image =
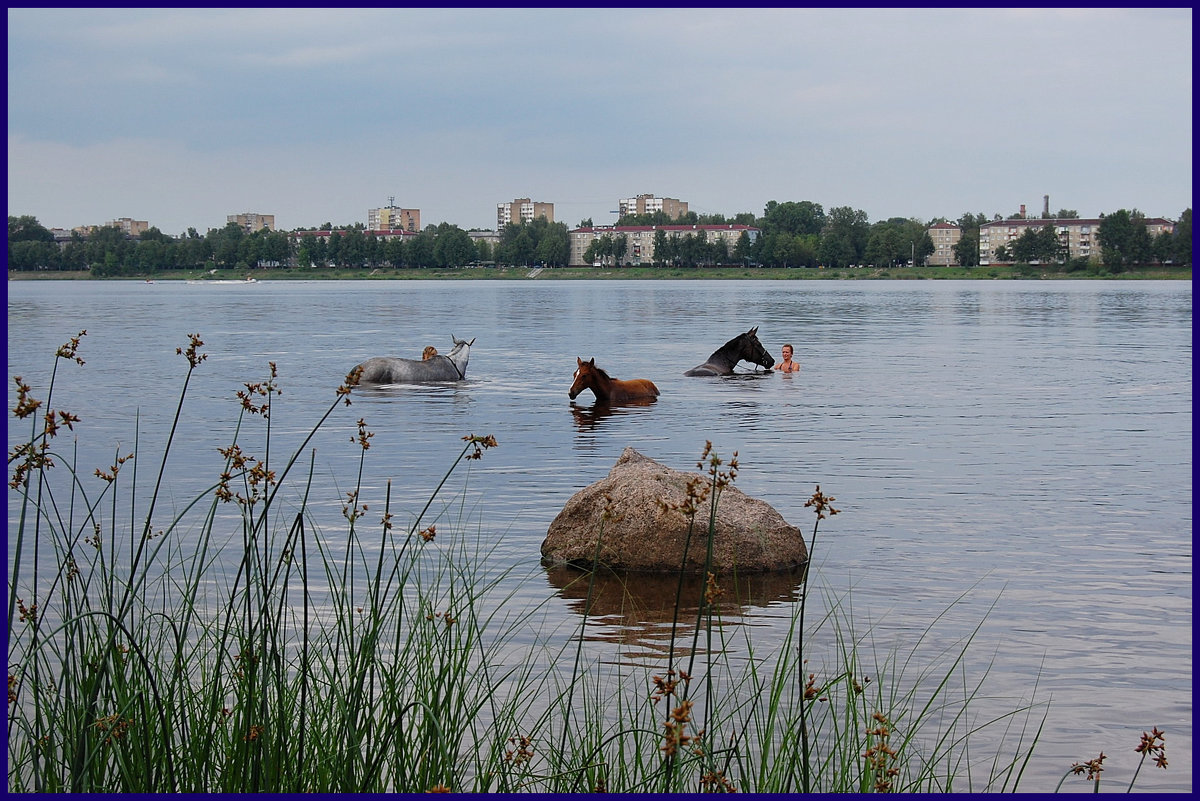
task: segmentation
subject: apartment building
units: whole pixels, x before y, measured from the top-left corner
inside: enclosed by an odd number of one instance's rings
[[[544,217],[547,222],[554,222],[554,203],[535,202],[528,198],[519,198],[509,202],[504,202],[497,204],[497,231],[503,231],[504,227],[510,223],[528,223],[539,217]]]
[[[499,232],[491,230],[473,230],[466,231],[470,239],[477,244],[481,241],[486,242],[489,246],[494,247],[499,245],[501,241],[501,236]]]
[[[703,237],[706,242],[724,242],[727,254],[732,254],[733,249],[744,231],[752,243],[760,235],[760,229],[742,224],[721,224],[705,225],[683,224],[678,225],[618,226],[597,226],[578,228],[569,232],[570,242],[570,266],[585,266],[589,264],[584,258],[584,254],[594,241],[606,235],[611,237],[626,236],[626,251],[621,263],[635,265],[649,264],[654,261],[655,239],[659,230],[663,231],[667,237],[675,238],[690,235]]]
[[[421,232],[420,210],[399,208],[390,203],[387,207],[368,209],[367,228],[372,231],[406,231],[416,233]]]
[[[1093,258],[1098,261],[1102,258],[1100,242],[1097,235],[1102,220],[1098,218],[1080,219],[1014,219],[995,221],[981,225],[980,232],[979,253],[981,266],[1000,262],[996,257],[996,250],[1015,241],[1028,229],[1038,230],[1048,224],[1053,226],[1060,240],[1068,247],[1068,258]],[[1147,230],[1152,238],[1160,234],[1174,232],[1174,223],[1163,218],[1147,218],[1145,222]]]
[[[660,211],[666,214],[668,218],[673,220],[688,212],[688,203],[673,198],[657,197],[652,194],[640,194],[633,198],[619,200],[619,217],[648,214]]]
[[[267,215],[247,212],[241,214],[227,215],[227,223],[235,223],[241,228],[248,233],[252,233],[264,229],[271,231],[276,231],[274,215]]]
[[[945,266],[956,265],[958,261],[954,249],[962,237],[961,229],[957,225],[950,223],[937,223],[926,230],[934,245],[934,252],[925,259],[926,264],[932,266]]]
[[[105,226],[119,228],[126,237],[139,237],[148,230],[149,226],[148,221],[139,221],[126,217],[113,220],[105,224]]]

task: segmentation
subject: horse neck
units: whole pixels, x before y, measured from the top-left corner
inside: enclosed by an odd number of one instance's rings
[[[708,359],[708,363],[712,364],[719,363],[725,364],[731,368],[737,365],[740,360],[739,351],[737,347],[734,343],[727,343],[712,354]]]
[[[593,382],[592,390],[598,399],[605,400],[612,396],[615,390],[617,381],[609,376],[603,371],[597,368],[591,372],[593,378]]]
[[[445,358],[451,363],[460,377],[465,377],[465,370],[469,355],[469,350],[465,347],[460,347],[456,346]]]

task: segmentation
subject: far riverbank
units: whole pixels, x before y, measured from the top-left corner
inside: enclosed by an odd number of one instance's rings
[[[680,280],[696,279],[751,280],[1188,280],[1192,279],[1192,267],[1158,266],[1131,270],[1116,274],[1087,271],[1063,271],[1037,265],[996,265],[987,267],[843,268],[666,267],[589,267],[543,268],[510,267],[314,269],[310,268],[271,268],[249,270],[181,270],[98,279],[85,271],[66,271],[8,272],[8,280],[131,280],[144,281],[283,280]]]

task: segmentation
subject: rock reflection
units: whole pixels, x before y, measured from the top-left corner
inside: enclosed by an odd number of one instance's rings
[[[697,616],[706,581],[699,576],[685,575],[681,589],[678,574],[624,573],[603,569],[594,573],[565,565],[545,566],[547,581],[567,603],[570,610],[584,619],[583,636],[586,641],[611,643],[620,646],[621,659],[637,664],[657,664],[669,651],[674,630],[676,656],[689,654],[697,624]],[[800,600],[803,569],[790,571],[719,577],[716,583],[722,592],[715,605],[713,629],[750,624],[745,618],[756,608]],[[697,653],[705,653],[702,623]],[[677,594],[680,600],[678,616],[675,611]]]

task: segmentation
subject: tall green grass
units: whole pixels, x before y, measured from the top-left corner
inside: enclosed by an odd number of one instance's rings
[[[371,434],[365,419],[356,422],[357,474],[342,503],[343,532],[322,529],[311,441],[350,400],[358,377],[352,371],[297,449],[281,460],[272,452],[271,401],[278,391],[273,363],[268,378],[237,393],[242,415],[222,450],[226,469],[182,509],[159,524],[158,497],[168,485],[166,466],[191,381],[205,359],[199,335],[177,351],[188,362],[170,433],[146,496],[133,475],[145,450],[139,445],[101,469],[87,470],[57,436],[81,420],[51,406],[58,366],[77,361],[81,334],[59,349],[44,402],[17,376],[16,419],[30,426],[28,439],[10,451],[9,707],[8,788],[11,792],[696,792],[1014,791],[1037,743],[1045,705],[1030,699],[1015,702],[1011,712],[981,721],[972,711],[986,679],[967,676],[968,636],[949,653],[930,660],[924,641],[907,653],[874,651],[870,632],[857,633],[850,599],[825,591],[819,604],[807,570],[783,642],[755,643],[749,627],[724,627],[720,611],[737,581],[711,568],[711,546],[720,494],[736,477],[737,455],[726,465],[707,444],[697,466],[708,469],[676,511],[688,518],[690,536],[707,538],[709,563],[702,583],[679,581],[670,643],[661,666],[639,667],[599,660],[585,648],[588,614],[568,636],[532,625],[539,610],[517,608],[508,592],[519,578],[487,568],[489,536],[464,501],[472,464],[498,443],[492,435],[466,435],[422,510],[398,525],[388,483],[380,499],[362,496]],[[818,486],[807,504],[815,513],[808,555],[817,553],[819,525],[837,512]],[[589,605],[602,566],[578,573]],[[981,755],[972,746],[984,729],[997,747]]]

